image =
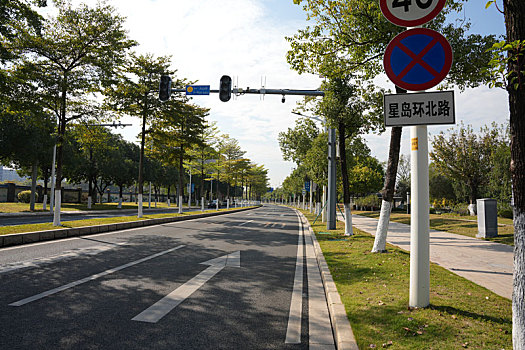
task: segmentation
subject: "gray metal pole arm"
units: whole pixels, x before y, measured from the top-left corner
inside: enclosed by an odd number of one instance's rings
[[[324,91],[316,90],[304,90],[282,89],[251,89],[233,88],[232,93],[237,95],[248,94],[253,94],[286,95],[290,95],[313,96],[324,96]],[[186,89],[171,89],[171,93],[186,92]],[[211,89],[209,93],[219,93],[219,90],[215,90]]]

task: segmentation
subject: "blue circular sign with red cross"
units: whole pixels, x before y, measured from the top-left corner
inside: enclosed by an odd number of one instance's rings
[[[383,62],[386,73],[390,80],[397,86],[404,89],[412,91],[420,91],[428,89],[437,85],[444,79],[450,70],[453,58],[452,49],[446,38],[436,31],[424,28],[418,28],[405,31],[395,37],[389,44],[386,49]]]

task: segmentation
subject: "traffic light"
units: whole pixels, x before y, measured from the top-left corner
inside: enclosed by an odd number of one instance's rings
[[[224,75],[223,75],[220,80],[219,95],[219,97],[222,102],[226,102],[230,100],[231,98],[231,90],[232,80],[230,76]]]
[[[170,76],[166,75],[162,75],[160,80],[159,89],[159,97],[160,101],[165,101],[169,100],[171,93],[171,81],[172,83]]]

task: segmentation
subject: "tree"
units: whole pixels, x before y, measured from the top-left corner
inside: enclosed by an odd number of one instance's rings
[[[114,184],[119,187],[119,202],[118,207],[121,208],[122,204],[123,190],[124,186],[130,186],[137,180],[139,157],[139,147],[133,143],[124,140],[118,136],[115,146],[110,152],[109,157],[111,160],[108,167],[108,175]]]
[[[188,150],[188,155],[191,160],[187,163],[200,174],[200,179],[201,183],[199,189],[199,195],[201,198],[205,198],[204,182],[207,176],[207,174],[211,172],[212,168],[210,164],[216,157],[216,152],[214,148],[217,142],[216,138],[219,132],[215,122],[210,123],[206,122],[202,126],[199,137],[203,141],[195,147]]]
[[[127,33],[123,27],[124,19],[115,13],[115,9],[105,4],[98,4],[94,9],[82,4],[76,9],[69,3],[60,1],[56,3],[58,15],[44,22],[41,32],[28,27],[17,27],[19,34],[12,41],[9,47],[14,53],[24,55],[25,65],[31,73],[30,80],[38,90],[38,96],[44,106],[55,114],[58,120],[56,185],[54,225],[60,225],[60,206],[63,159],[63,148],[66,125],[72,121],[93,112],[93,106],[88,104],[87,93],[101,90],[103,86],[113,83],[116,72],[123,62],[127,50],[136,43],[127,38]]]
[[[31,88],[24,84],[19,83],[19,77],[15,68],[14,73],[8,74],[7,89],[0,99],[0,161],[5,164],[10,164],[32,177],[32,185],[30,205],[30,210],[35,210],[36,194],[36,183],[38,175],[38,166],[41,165],[44,169],[51,162],[50,158],[54,141],[55,121],[53,117],[43,109],[41,105],[33,101]]]
[[[360,81],[369,81],[382,71],[382,57],[388,43],[404,29],[395,26],[387,21],[381,14],[378,1],[373,0],[293,0],[297,4],[302,4],[309,19],[315,21],[314,25],[298,31],[294,36],[286,38],[292,46],[286,57],[291,66],[300,73],[306,72],[328,76],[332,73],[336,76],[353,75]],[[487,50],[495,40],[494,36],[466,35],[467,31],[470,26],[469,22],[462,22],[460,26],[445,23],[445,17],[453,11],[460,11],[462,4],[460,0],[448,1],[444,10],[431,22],[427,24],[430,28],[442,33],[448,38],[454,48],[454,64],[444,84],[448,85],[455,84],[461,89],[468,87],[474,87],[489,80],[489,74],[480,70],[488,60]],[[381,214],[376,233],[376,241],[386,242],[390,211],[390,201],[393,199],[402,128],[392,128],[389,157],[384,187],[382,191],[383,198]],[[374,251],[386,251],[382,245],[374,244]]]
[[[237,165],[244,159],[242,158],[246,152],[241,149],[239,144],[237,140],[233,138],[229,137],[229,135],[223,135],[223,136],[218,145],[219,151],[224,157],[223,167],[225,174],[224,178],[226,182],[227,186],[227,198],[230,198],[230,186],[235,184],[236,179]]]
[[[467,186],[469,190],[470,209],[471,215],[475,215],[475,209],[476,203],[481,187],[488,182],[488,174],[491,170],[491,165],[492,141],[495,137],[486,129],[482,135],[475,134],[471,126],[461,126],[456,130],[450,128],[448,137],[442,132],[431,140],[433,151],[430,152],[430,158],[441,173],[447,177],[461,182]]]
[[[46,1],[44,0],[33,1],[19,0],[5,0],[0,3],[0,63],[14,58],[14,53],[6,43],[15,38],[19,33],[19,28],[29,28],[38,32],[41,28],[42,24],[42,18],[31,6],[32,3],[40,7],[46,6]]]
[[[144,153],[145,149],[146,136],[149,131],[148,126],[159,118],[162,110],[175,107],[187,101],[186,97],[178,95],[173,96],[169,103],[165,106],[160,102],[157,95],[151,92],[158,90],[159,83],[161,75],[166,74],[173,76],[176,72],[170,69],[170,57],[164,56],[156,58],[151,54],[140,54],[132,53],[126,62],[118,83],[113,87],[106,89],[105,94],[107,107],[124,115],[128,115],[141,118],[142,120],[141,143],[139,161],[138,188],[138,218],[143,216]],[[173,78],[173,88],[181,88],[187,82],[183,79],[179,79]]]
[[[184,163],[188,158],[188,150],[201,144],[202,140],[200,137],[203,126],[204,128],[205,118],[208,114],[208,109],[203,108],[187,103],[172,99],[164,103],[159,115],[159,119],[153,124],[151,129],[152,149],[152,154],[165,165],[177,165],[179,172],[178,186],[179,204],[179,211],[182,211],[182,203],[184,168]]]
[[[506,39],[493,46],[495,55],[490,63],[494,73],[493,79],[494,83],[506,88],[509,98],[511,147],[511,171],[514,201],[514,276],[513,289],[513,346],[515,350],[525,350],[525,117],[525,66],[523,60],[525,52],[525,2],[518,0],[503,0],[503,11],[505,19],[506,31]],[[496,1],[487,2],[487,7]],[[504,72],[503,76],[497,76],[500,72]]]
[[[279,143],[284,160],[292,161],[299,165],[305,160],[306,155],[311,148],[312,142],[318,135],[319,131],[315,123],[310,118],[302,117],[296,120],[294,128],[290,128],[285,132],[279,132],[278,139]]]
[[[368,101],[377,100],[378,94],[368,94],[368,96],[375,96],[367,101],[363,98],[361,92],[358,87],[351,83],[350,76],[332,78],[326,85],[326,90],[324,99],[318,103],[318,108],[319,114],[324,116],[329,124],[337,128],[340,166],[343,185],[343,201],[345,213],[345,235],[353,235],[351,219],[350,196],[348,170],[346,150],[346,140],[354,138],[361,134],[365,134],[382,128],[381,123],[382,118],[374,109]]]

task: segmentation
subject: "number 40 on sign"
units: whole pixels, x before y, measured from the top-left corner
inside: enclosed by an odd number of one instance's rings
[[[391,22],[396,25],[404,27],[412,27],[424,24],[433,19],[443,8],[447,0],[380,0],[380,8],[385,17]]]

